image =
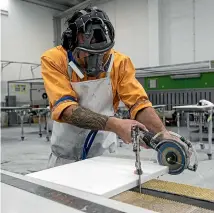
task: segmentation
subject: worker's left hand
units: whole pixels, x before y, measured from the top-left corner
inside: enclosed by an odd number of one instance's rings
[[[177,140],[181,140],[179,138],[169,133],[169,131],[165,131],[162,135],[161,137],[164,139],[168,139]]]

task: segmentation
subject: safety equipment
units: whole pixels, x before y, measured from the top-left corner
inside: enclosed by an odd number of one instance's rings
[[[94,7],[78,11],[72,18],[68,20],[68,26],[67,30],[63,33],[62,38],[62,46],[64,46],[67,51],[71,51],[73,59],[72,60],[81,72],[86,72],[87,75],[93,77],[97,77],[99,73],[105,71],[104,66],[109,61],[108,52],[114,45],[115,34],[114,29],[107,15],[104,11],[100,10]]]
[[[104,65],[103,69],[96,69],[92,67],[92,69],[90,69],[90,65],[88,70],[87,72],[87,76],[93,77],[97,77],[98,74],[100,74],[100,72],[104,72],[107,73],[109,69],[110,67],[111,69],[114,60],[114,56],[111,54],[110,54],[108,59],[106,63]],[[70,52],[68,54],[69,61],[69,65],[76,73],[79,77],[80,79],[84,78],[84,73],[81,68],[80,66],[79,66],[75,63],[74,62],[73,58]]]
[[[83,43],[80,42],[79,46],[81,49],[96,53],[98,52],[101,53],[105,52],[112,48],[114,45],[115,33],[114,28],[109,18],[105,12],[95,7],[88,8],[79,11],[74,14],[71,18],[67,20],[68,24],[68,28],[63,32],[62,37],[62,46],[67,50],[73,51],[77,44],[77,35],[79,32],[83,33],[83,37],[85,38],[85,42]],[[93,42],[93,39],[97,40],[97,42]]]
[[[77,48],[74,50],[73,54],[74,60],[78,63],[75,63],[76,66],[83,75],[84,73],[84,72],[90,77],[98,77],[100,73],[105,72],[106,72],[106,69],[111,61],[111,59],[112,55],[107,55],[107,53],[101,54],[90,54],[85,52]],[[107,59],[105,62],[105,58],[107,57]],[[82,58],[81,55],[81,54],[83,54]]]
[[[48,167],[52,167],[64,164],[65,163],[69,163],[88,158],[102,155],[105,151],[114,152],[116,151],[117,143],[117,137],[115,133],[104,131],[99,131],[94,133],[89,130],[80,128],[66,123],[62,123],[54,121],[52,134],[51,141],[51,145],[52,153],[50,157]],[[113,102],[112,85],[111,87],[110,73],[112,66],[108,70],[106,78],[99,79],[80,82],[71,82],[71,86],[78,95],[79,99],[79,104],[83,107],[87,108],[98,113],[109,116],[114,116]]]

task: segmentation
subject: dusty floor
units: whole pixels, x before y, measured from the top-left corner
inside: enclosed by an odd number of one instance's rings
[[[50,142],[46,142],[46,134],[45,130],[42,137],[40,139],[38,132],[38,125],[25,125],[25,140],[21,142],[20,133],[20,127],[16,127],[4,128],[1,129],[1,169],[21,174],[25,174],[41,170],[46,169],[48,159],[50,151]],[[207,188],[214,189],[214,155],[212,160],[208,160],[208,156],[204,153],[198,153],[199,162],[199,166],[197,172],[185,171],[181,174],[176,176],[165,175],[159,179],[173,181]],[[132,150],[132,146],[123,144],[121,148],[119,145],[116,155],[118,157],[134,158],[134,154]],[[147,160],[156,160],[156,152],[152,150],[142,150],[141,154],[141,158]],[[187,136],[186,128],[181,128],[181,135]],[[201,147],[197,144],[195,144],[196,149]],[[176,132],[176,128],[171,128],[171,130]],[[213,145],[213,151],[214,149],[214,143]],[[133,165],[133,169],[136,167]]]

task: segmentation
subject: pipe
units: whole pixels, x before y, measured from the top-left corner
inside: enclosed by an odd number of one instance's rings
[[[136,77],[146,77],[159,76],[172,75],[185,74],[183,73],[188,74],[205,73],[213,73],[214,71],[214,69],[204,69],[206,70],[198,69],[189,69],[184,70],[178,70],[173,72],[169,71],[168,72],[164,71],[148,72],[136,72]]]
[[[20,82],[31,83],[40,83],[44,82],[43,81],[43,78],[35,78],[33,79],[28,79],[16,80],[7,81],[10,83],[15,83],[19,82],[20,84]],[[36,80],[41,80],[43,82],[41,82],[37,82],[35,80]],[[28,82],[29,81],[34,81],[36,82]]]
[[[211,61],[205,60],[207,61],[203,61],[193,62],[195,63],[191,62],[185,63],[176,64],[164,65],[158,66],[146,67],[140,68],[136,68],[136,70],[146,70],[146,69],[150,70],[154,68],[158,68],[156,69],[162,68],[166,68],[178,66],[192,65],[203,64],[203,63],[207,65],[209,67],[211,62],[213,61]]]
[[[3,69],[11,63],[9,62],[3,62],[1,65],[2,68],[1,72],[3,72]]]
[[[54,7],[53,3],[48,2],[43,0],[43,3],[42,1],[38,1],[38,0],[37,1],[33,0],[21,0],[24,2],[30,3],[36,5],[48,8],[49,9],[57,10],[62,12],[63,11],[67,9],[67,6],[66,6],[59,4],[54,3],[55,5]],[[59,8],[60,7],[62,8]]]
[[[32,83],[30,83],[30,99],[31,107],[33,105],[32,92]]]
[[[31,70],[32,78],[34,79],[35,78],[33,70],[33,66],[31,66]]]
[[[12,61],[4,60],[0,60],[1,63],[11,63],[22,64],[26,64],[39,66],[41,65],[37,63],[26,62],[22,62]]]
[[[196,21],[195,6],[195,2],[196,4],[195,0],[192,1],[193,5],[193,60],[195,63],[196,57],[196,22],[195,19]]]

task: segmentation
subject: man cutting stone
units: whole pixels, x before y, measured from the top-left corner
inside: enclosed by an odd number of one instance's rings
[[[86,8],[75,13],[68,21],[68,27],[62,35],[62,45],[58,46],[46,51],[41,57],[42,71],[42,75],[46,91],[49,99],[52,117],[54,121],[51,142],[51,153],[48,166],[52,167],[81,160],[88,158],[102,155],[107,150],[115,152],[118,135],[125,143],[131,143],[131,129],[132,125],[137,125],[141,128],[145,128],[155,133],[165,131],[164,137],[168,137],[169,134],[153,108],[144,89],[135,77],[135,69],[129,57],[113,49],[115,36],[114,29],[106,13],[96,8]],[[131,119],[120,119],[113,116],[121,100],[129,110]]]

